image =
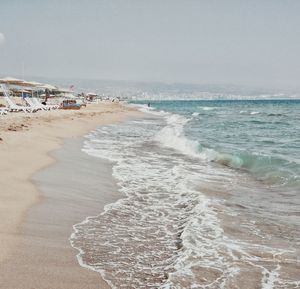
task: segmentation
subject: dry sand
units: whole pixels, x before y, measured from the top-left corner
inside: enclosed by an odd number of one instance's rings
[[[33,114],[15,113],[0,117],[0,204],[1,208],[0,223],[0,288],[14,289],[25,288],[73,288],[107,288],[106,282],[101,281],[97,273],[84,269],[79,266],[75,257],[76,252],[69,245],[68,238],[72,229],[71,225],[82,220],[86,216],[100,211],[99,202],[95,207],[95,200],[105,203],[110,200],[99,200],[90,196],[76,199],[72,204],[73,195],[65,195],[59,198],[54,197],[55,185],[59,181],[52,182],[45,191],[45,200],[41,198],[41,195],[32,181],[33,174],[53,163],[54,159],[48,153],[62,146],[65,138],[72,139],[84,134],[100,125],[119,121],[139,113],[134,110],[114,103],[101,103],[87,106],[79,111],[62,111],[38,112]],[[106,164],[105,171],[110,172],[109,164]],[[66,188],[71,189],[75,187],[67,184]],[[117,196],[111,195],[111,199]]]

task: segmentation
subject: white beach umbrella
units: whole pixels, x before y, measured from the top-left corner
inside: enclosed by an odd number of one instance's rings
[[[89,96],[97,96],[97,94],[92,92],[90,92],[85,95]]]
[[[74,94],[70,93],[64,93],[63,96],[65,98],[69,98],[74,99],[72,98],[77,98]]]
[[[0,83],[5,83],[5,84],[21,86],[31,87],[35,87],[42,84],[39,83],[34,81],[27,81],[15,78],[7,77],[5,78],[0,79]]]
[[[54,86],[49,84],[43,84],[36,87],[46,89],[53,90],[57,90],[57,87]]]
[[[58,91],[62,93],[72,93],[72,91],[68,88],[58,88]]]
[[[35,81],[34,81],[24,81],[24,86],[37,87],[43,84],[40,83]]]
[[[20,85],[25,81],[20,79],[10,77],[6,77],[1,79],[0,78],[0,83],[15,85]]]

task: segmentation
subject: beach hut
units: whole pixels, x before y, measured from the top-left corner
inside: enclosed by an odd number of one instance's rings
[[[94,101],[95,97],[96,99],[98,95],[96,93],[90,92],[86,94],[86,100],[90,101],[90,102]]]

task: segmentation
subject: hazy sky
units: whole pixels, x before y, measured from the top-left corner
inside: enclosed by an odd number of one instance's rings
[[[226,0],[194,0],[156,0],[47,0],[0,0],[0,75],[22,75],[22,62],[25,68],[25,75],[32,75],[54,77],[69,77],[103,79],[207,83],[224,83],[289,87],[300,88],[300,1],[278,0]]]

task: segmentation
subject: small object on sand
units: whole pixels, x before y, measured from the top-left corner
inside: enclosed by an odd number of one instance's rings
[[[81,105],[76,103],[76,100],[64,100],[61,105],[60,108],[61,109],[73,109],[77,110],[81,108]]]
[[[14,127],[10,127],[9,126],[8,131],[16,131],[18,130]]]

